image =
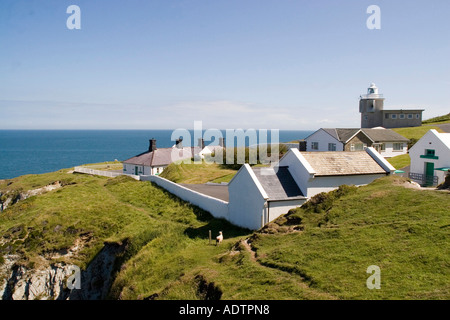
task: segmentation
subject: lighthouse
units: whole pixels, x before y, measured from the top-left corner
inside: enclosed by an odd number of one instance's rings
[[[378,87],[372,82],[367,90],[367,94],[360,95],[359,110],[361,114],[361,128],[371,128],[381,126],[383,126],[383,114],[384,100],[383,95],[379,93]]]

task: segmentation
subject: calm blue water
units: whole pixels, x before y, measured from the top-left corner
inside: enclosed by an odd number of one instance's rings
[[[153,138],[157,140],[157,148],[170,147],[175,143],[171,140],[172,130],[0,130],[0,179],[6,179],[28,174],[36,174],[56,171],[63,168],[68,168],[83,164],[117,160],[125,160],[148,149],[149,139]],[[285,142],[304,138],[314,131],[297,131],[279,130],[280,142]],[[205,141],[206,145],[210,143]]]

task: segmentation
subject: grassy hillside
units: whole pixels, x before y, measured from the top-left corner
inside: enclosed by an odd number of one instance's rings
[[[418,191],[401,186],[408,180],[397,177],[386,177],[362,188],[345,188],[326,196],[318,196],[314,204],[298,209],[250,236],[250,244],[244,241],[227,240],[228,251],[215,254],[206,246],[180,248],[177,255],[167,254],[159,244],[149,244],[127,263],[125,270],[119,274],[114,286],[116,292],[122,287],[122,297],[135,298],[142,292],[158,299],[198,299],[198,287],[205,282],[211,284],[212,292],[224,299],[448,299],[450,295],[449,279],[450,265],[450,235],[449,194],[436,191]],[[381,269],[381,290],[370,290],[366,288],[367,268],[371,265],[378,265]],[[175,281],[161,280],[173,277],[176,273],[180,275]]]
[[[1,256],[14,254],[20,256],[19,264],[35,269],[57,262],[75,264],[85,269],[103,247],[105,243],[127,243],[127,250],[122,259],[124,261],[138,253],[142,247],[150,244],[168,255],[181,248],[205,246],[209,229],[215,234],[222,230],[228,237],[230,242],[235,237],[248,232],[231,225],[224,220],[214,219],[209,214],[174,197],[170,194],[148,182],[140,182],[127,177],[109,178],[77,174],[69,174],[66,169],[55,173],[39,175],[29,175],[0,182],[0,189],[3,194],[14,191],[17,187],[21,192],[51,184],[55,181],[64,181],[62,188],[22,200],[6,209],[0,216],[0,252]],[[210,256],[226,251],[226,247],[207,246],[206,250],[210,250]],[[77,244],[80,248],[75,255],[65,254]],[[174,278],[168,278],[164,281],[174,281],[180,276],[173,274]],[[200,256],[192,256],[193,261]],[[148,287],[149,292],[156,289]],[[174,255],[177,259],[182,257]]]
[[[444,132],[440,128],[435,126],[423,125],[424,126],[416,127],[395,128],[392,129],[392,130],[411,140],[415,140],[416,141],[420,139],[425,133],[432,129],[434,129],[438,131],[439,132]]]
[[[208,164],[204,162],[200,164],[172,163],[159,175],[162,177],[177,183],[199,184],[209,182],[229,182],[238,170],[229,169],[219,164]]]
[[[17,187],[23,191],[61,181],[62,188],[23,200],[11,206],[0,215],[1,255],[16,253],[22,257],[19,263],[36,268],[41,265],[62,261],[74,263],[85,269],[105,243],[127,243],[126,251],[121,258],[110,293],[112,299],[218,299],[413,299],[450,299],[449,277],[450,271],[449,193],[435,191],[418,191],[401,186],[405,181],[397,177],[386,177],[362,188],[346,188],[326,196],[322,195],[306,206],[295,210],[259,231],[254,233],[236,227],[178,199],[150,183],[136,181],[125,177],[109,178],[67,173],[63,170],[52,174],[26,176],[0,182],[1,193],[11,192]],[[368,290],[365,285],[367,277],[366,270],[369,265],[378,265],[381,269],[381,290]],[[225,238],[223,245],[217,246],[208,244],[208,229],[215,235],[222,230]],[[80,239],[84,241],[74,256],[54,257],[74,246]]]
[[[402,155],[401,155],[393,157],[387,159],[388,162],[397,169],[401,169],[405,167],[410,165],[411,160],[409,154],[404,154]]]
[[[432,124],[449,123],[450,121],[450,112],[449,114],[432,118],[422,121],[423,124]]]

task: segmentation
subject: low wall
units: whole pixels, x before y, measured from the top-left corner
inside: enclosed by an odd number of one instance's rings
[[[154,183],[163,188],[169,192],[183,200],[191,203],[210,213],[216,218],[223,218],[228,220],[228,202],[203,194],[187,188],[166,179],[155,175],[149,176],[140,176],[140,181],[149,181]]]
[[[122,173],[118,172],[106,171],[91,169],[84,167],[75,167],[74,170],[74,172],[82,173],[87,174],[103,176],[110,177],[115,177],[123,175],[129,176],[136,180],[140,180],[140,176],[127,174]]]

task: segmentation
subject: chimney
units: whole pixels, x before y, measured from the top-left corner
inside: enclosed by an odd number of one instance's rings
[[[198,138],[198,147],[201,147],[199,148],[204,149],[205,147],[204,139],[202,138]]]
[[[156,139],[153,138],[149,140],[149,152],[151,152],[155,150],[156,150]]]
[[[299,151],[306,151],[307,147],[307,142],[305,140],[301,140],[300,142],[299,140]]]
[[[180,149],[181,149],[183,148],[182,144],[182,140],[183,140],[181,136],[179,139],[176,139],[176,147]]]
[[[221,137],[219,139],[219,146],[224,147],[225,147],[225,138]]]

